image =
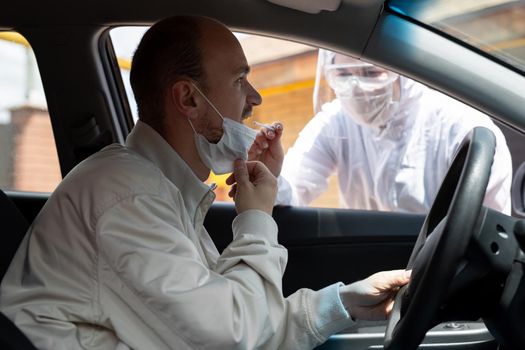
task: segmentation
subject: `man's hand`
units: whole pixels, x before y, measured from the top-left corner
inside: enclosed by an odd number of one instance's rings
[[[283,125],[277,122],[267,127],[262,127],[255,139],[255,140],[248,153],[248,160],[258,160],[265,164],[267,167],[275,177],[279,176],[281,171],[284,158],[284,150],[281,143],[281,138],[283,131]]]
[[[395,296],[398,291],[401,287],[409,282],[410,276],[410,271],[400,270],[393,270],[391,271],[384,271],[376,273],[363,280],[344,286],[340,288],[340,294],[343,304],[353,318],[365,320],[385,320],[392,310]]]
[[[261,210],[271,215],[273,208],[277,191],[277,180],[263,163],[256,161],[250,161],[246,162],[239,159],[234,162],[234,173],[225,181],[229,185],[233,185],[228,195],[234,199],[236,208],[238,214],[250,209],[256,209]]]

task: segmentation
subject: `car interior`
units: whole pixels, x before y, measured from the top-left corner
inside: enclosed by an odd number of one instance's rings
[[[412,78],[459,100],[491,116],[508,137],[518,140],[511,151],[519,155],[525,140],[525,66],[514,65],[424,23],[407,10],[409,1],[355,0],[310,1],[290,0],[237,0],[151,1],[123,0],[80,2],[43,0],[38,2],[9,2],[0,12],[0,30],[20,33],[29,42],[38,63],[62,176],[91,154],[114,142],[123,143],[134,123],[110,34],[110,29],[121,26],[147,26],[165,17],[180,14],[205,15],[221,21],[234,31],[278,38],[341,52],[364,59]],[[464,143],[445,179],[433,206],[427,215],[421,214],[311,207],[275,206],[273,214],[279,228],[279,241],[290,253],[283,281],[283,291],[286,296],[303,287],[318,289],[337,281],[350,283],[382,270],[413,268],[415,282],[399,293],[393,315],[389,320],[380,322],[360,321],[353,327],[329,338],[319,349],[476,349],[525,349],[525,280],[523,276],[525,261],[525,212],[525,167],[514,164],[513,217],[505,215],[481,206],[495,147],[493,137],[482,130],[475,130]],[[26,192],[10,188],[0,188],[0,218],[3,223],[0,274],[2,278],[25,233],[51,193]],[[233,203],[213,203],[204,223],[221,252],[232,239],[231,223],[236,214]],[[34,349],[33,345],[9,319],[0,313],[0,348],[5,349]],[[420,1],[420,6],[430,11],[442,1]],[[525,1],[506,1],[524,9]]]

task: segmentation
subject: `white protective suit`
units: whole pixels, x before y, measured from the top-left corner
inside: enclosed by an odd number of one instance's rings
[[[486,115],[423,85],[404,77],[399,77],[400,90],[399,107],[396,114],[392,115],[383,130],[359,125],[344,113],[338,99],[325,104],[301,132],[294,145],[288,151],[285,158],[279,195],[279,204],[307,205],[327,189],[329,177],[335,172],[338,177],[341,206],[345,208],[418,213],[427,213],[457,149],[466,134],[476,126],[483,126],[492,130],[496,136],[497,147],[484,205],[511,214],[510,190],[512,177],[511,156],[502,133]]]
[[[211,188],[201,182],[172,148],[148,125],[138,122],[124,145],[111,145],[80,164],[66,177],[50,198],[23,241],[1,285],[0,308],[40,349],[64,350],[81,349],[276,349],[309,349],[324,341],[330,335],[352,325],[353,322],[341,302],[337,283],[316,292],[303,288],[286,299],[282,296],[281,280],[287,261],[287,250],[277,243],[277,227],[272,217],[261,211],[249,210],[237,216],[232,225],[234,240],[220,255],[203,225],[204,217],[214,198]]]

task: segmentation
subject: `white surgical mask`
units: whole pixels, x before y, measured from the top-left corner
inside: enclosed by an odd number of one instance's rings
[[[341,94],[335,93],[340,102],[343,109],[349,117],[353,119],[358,124],[369,127],[381,128],[385,126],[393,115],[397,112],[398,102],[393,99],[393,84],[390,84],[379,91],[372,92],[366,91],[357,86],[353,90],[351,94]]]
[[[229,118],[225,118],[212,103],[195,84],[193,84],[196,89],[221,118],[223,121],[223,134],[220,140],[216,143],[212,143],[206,139],[203,135],[197,133],[191,122],[188,120],[194,132],[195,143],[200,157],[204,164],[217,175],[225,174],[233,172],[234,162],[237,159],[247,159],[247,154],[255,139],[257,132],[241,123],[235,121]]]

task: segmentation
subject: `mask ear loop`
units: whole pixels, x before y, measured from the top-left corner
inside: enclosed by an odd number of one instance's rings
[[[193,86],[200,94],[205,100],[212,108],[221,118],[223,121],[224,123],[224,118],[222,115],[214,105],[205,95],[198,87],[194,82],[190,81],[190,82]],[[188,117],[188,121],[195,134],[197,134],[197,133],[194,127],[189,118]]]
[[[191,118],[186,119],[188,120],[190,127],[191,127],[195,134],[197,134],[197,133],[190,119]]]
[[[223,120],[224,122],[224,118],[217,108],[215,106],[205,95],[197,86],[197,85],[192,82],[190,82],[194,87],[201,95],[205,100],[212,108]]]

